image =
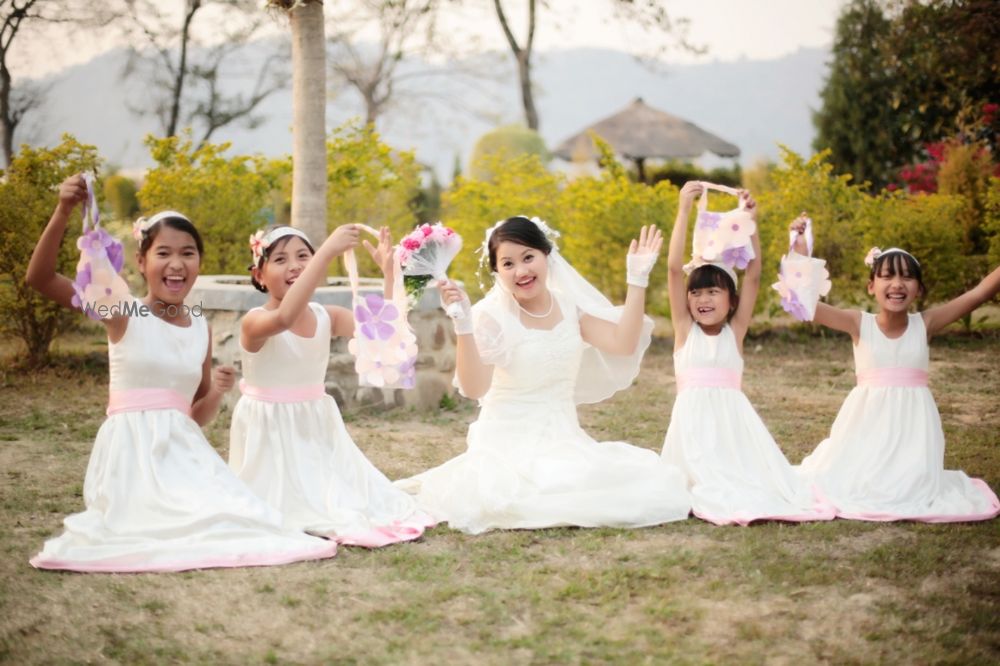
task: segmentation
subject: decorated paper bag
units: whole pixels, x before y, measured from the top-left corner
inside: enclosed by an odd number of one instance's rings
[[[790,235],[790,247],[788,253],[781,259],[778,280],[772,287],[779,293],[781,305],[784,310],[800,321],[812,321],[820,297],[829,294],[831,282],[823,260],[800,254],[792,249],[798,233],[793,231]],[[804,235],[809,254],[811,255],[813,243],[811,219],[803,213],[799,219],[805,223]]]
[[[698,203],[697,219],[693,236],[692,265],[696,266],[708,263],[725,264],[731,268],[744,270],[755,256],[751,242],[751,238],[756,231],[756,225],[749,211],[744,208],[745,203],[741,198],[737,208],[726,212],[714,212],[708,210],[708,190],[712,189],[738,196],[739,190],[724,186],[702,182],[704,189]]]
[[[95,194],[95,179],[93,173],[84,173],[87,190],[87,196],[82,208],[82,234],[76,244],[81,253],[73,286],[75,292],[71,303],[93,319],[98,320],[119,314],[126,301],[130,298],[128,285],[119,275],[124,263],[123,245],[100,226],[100,217]]]
[[[357,262],[353,250],[345,252],[344,259],[352,292],[352,307],[355,320],[355,332],[347,347],[354,357],[360,385],[381,388],[413,388],[415,384],[415,365],[418,353],[415,336],[408,323],[408,297],[403,286],[402,273],[397,256],[394,260],[392,299],[386,300],[381,293],[360,294]],[[373,229],[364,225],[357,225],[363,230],[378,238],[378,233]]]

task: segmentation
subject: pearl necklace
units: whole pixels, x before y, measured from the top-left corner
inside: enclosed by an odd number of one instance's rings
[[[536,314],[531,312],[526,309],[518,302],[518,307],[522,312],[530,317],[539,319],[543,319],[547,317],[552,313],[554,305],[554,299],[552,296],[551,292],[548,292],[550,297],[550,304],[548,309],[545,313],[541,314]]]

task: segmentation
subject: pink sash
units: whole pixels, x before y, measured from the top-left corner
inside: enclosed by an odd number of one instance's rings
[[[863,387],[928,387],[928,372],[921,369],[906,367],[890,368],[873,368],[857,373],[857,385]]]
[[[190,417],[191,401],[183,395],[175,390],[162,388],[140,388],[115,391],[110,391],[108,407],[106,413],[109,416],[120,413],[153,410],[175,409]]]
[[[742,372],[728,368],[691,368],[676,374],[676,379],[679,392],[689,388],[728,388],[740,390]]]
[[[245,380],[241,380],[239,386],[241,393],[245,396],[265,402],[276,403],[291,403],[308,401],[323,398],[326,394],[325,388],[322,384],[279,387],[259,387],[248,384]]]

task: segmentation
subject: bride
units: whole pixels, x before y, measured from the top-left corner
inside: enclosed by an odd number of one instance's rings
[[[655,452],[620,442],[596,442],[579,427],[575,404],[598,402],[631,385],[651,337],[652,321],[644,316],[645,287],[663,240],[658,229],[643,227],[638,241],[632,240],[627,257],[629,287],[624,307],[615,307],[583,278],[561,256],[551,239],[557,236],[543,221],[519,216],[507,219],[487,231],[484,247],[496,284],[474,308],[466,295],[453,281],[440,284],[443,304],[460,303],[465,315],[455,320],[457,339],[456,381],[462,394],[480,401],[479,418],[469,426],[467,451],[435,468],[396,483],[416,496],[421,508],[452,527],[473,534],[497,528],[524,529],[564,526],[641,527],[687,518],[691,503],[681,471],[663,462]]]

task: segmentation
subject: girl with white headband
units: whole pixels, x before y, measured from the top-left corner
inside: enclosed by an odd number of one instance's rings
[[[761,268],[759,238],[755,231],[756,205],[748,193],[692,180],[682,187],[668,254],[668,289],[674,334],[674,364],[678,390],[662,452],[663,458],[686,472],[695,515],[717,525],[746,525],[757,520],[807,521],[833,519],[832,507],[818,499],[811,485],[793,469],[741,389],[743,366],[743,343],[751,321],[759,287]],[[741,291],[737,291],[735,272],[723,253],[709,262],[698,251],[724,235],[712,234],[707,241],[697,237],[709,229],[731,231],[739,226],[750,230],[751,251],[737,254],[748,255]],[[684,266],[687,226],[693,202],[699,195],[704,199],[710,186],[739,196],[739,208],[723,216],[706,212],[700,204],[692,262]],[[685,282],[685,270],[691,271]]]
[[[269,297],[266,303],[243,316],[240,335],[243,379],[240,384],[242,395],[234,410],[230,435],[229,466],[257,495],[282,512],[286,525],[348,545],[379,547],[420,537],[433,520],[417,511],[415,500],[397,488],[366,458],[349,436],[335,400],[324,391],[332,336],[351,336],[355,328],[355,314],[348,308],[309,302],[333,259],[359,243],[359,227],[349,224],[337,228],[315,252],[306,234],[287,225],[256,233],[250,238],[252,283]],[[389,229],[381,228],[377,247],[363,243],[385,274],[385,293],[392,294],[394,264]]]
[[[885,251],[873,248],[864,261],[871,268],[867,290],[880,306],[877,315],[818,303],[813,321],[850,335],[853,341],[857,383],[839,411],[828,438],[803,460],[801,468],[811,475],[842,518],[878,521],[909,520],[928,522],[953,522],[991,519],[1000,513],[1000,500],[984,481],[968,477],[963,471],[944,470],[944,436],[938,410],[928,386],[929,338],[995,296],[1000,290],[1000,268],[995,269],[978,286],[948,302],[914,314],[909,309],[925,293],[920,264],[910,253],[896,247]]]
[[[465,315],[454,319],[457,336],[456,383],[465,396],[480,400],[479,418],[469,427],[467,451],[442,465],[397,483],[416,495],[420,506],[453,528],[473,534],[493,529],[528,529],[564,526],[642,527],[686,518],[691,506],[679,471],[661,462],[655,452],[620,442],[596,442],[580,428],[575,404],[600,401],[631,385],[650,340],[652,321],[644,316],[645,288],[662,241],[657,228],[643,228],[638,241],[633,240],[627,256],[629,286],[624,306],[616,308],[564,260],[552,240],[556,235],[543,221],[519,216],[507,219],[488,231],[483,253],[496,281],[487,295],[472,308],[465,293],[452,281],[440,284],[443,304],[460,303]]]
[[[337,545],[284,527],[279,513],[255,496],[228,468],[198,428],[211,420],[218,409],[223,393],[233,386],[233,368],[211,368],[211,333],[205,319],[183,303],[198,275],[204,246],[197,230],[185,216],[172,210],[137,220],[133,230],[138,246],[136,260],[149,292],[141,301],[129,295],[125,285],[120,302],[95,304],[79,300],[72,280],[56,272],[56,259],[73,207],[84,201],[84,218],[97,212],[92,183],[79,175],[64,180],[59,191],[59,202],[34,251],[28,268],[27,283],[60,305],[99,316],[107,331],[110,377],[108,417],[97,434],[84,481],[85,511],[66,517],[64,534],[46,542],[43,550],[30,561],[35,567],[86,572],[146,572],[278,564],[334,556]],[[101,230],[95,247],[78,244],[86,254],[113,244],[117,256],[121,246]],[[90,288],[100,279],[92,265],[83,299],[100,298],[104,290]]]

